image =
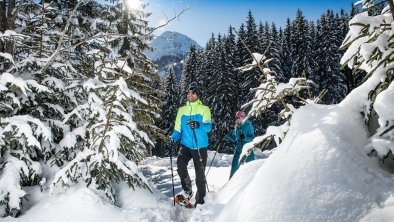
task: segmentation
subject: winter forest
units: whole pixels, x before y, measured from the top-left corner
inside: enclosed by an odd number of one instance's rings
[[[148,27],[149,12],[144,9],[132,9],[125,1],[63,0],[0,0],[0,221],[289,221],[388,221],[393,218],[394,200],[394,155],[394,59],[394,6],[393,1],[361,0],[354,4],[350,12],[326,10],[317,21],[308,21],[301,10],[295,11],[294,19],[288,19],[285,28],[254,19],[254,11],[245,12],[245,20],[240,27],[228,26],[228,33],[214,33],[202,51],[192,45],[183,66],[182,78],[178,81],[172,68],[168,69],[164,77],[160,76],[154,63],[144,54],[144,50],[153,50],[149,45],[156,27]],[[207,185],[211,188],[205,204],[194,209],[181,209],[172,205],[173,167],[177,152],[167,138],[172,133],[178,108],[186,103],[186,90],[196,83],[201,91],[201,101],[211,109],[213,129],[209,134]],[[255,127],[255,139],[243,146],[239,170],[229,182],[228,177],[234,145],[223,137],[233,129],[236,110],[244,110]],[[249,163],[241,163],[254,150],[258,159]],[[181,191],[178,179],[176,190]]]
[[[340,47],[349,29],[348,24],[350,16],[343,10],[338,13],[329,10],[317,21],[307,21],[304,17],[302,11],[298,10],[292,22],[289,18],[284,29],[276,27],[275,23],[270,24],[256,21],[251,11],[247,14],[246,22],[238,28],[230,27],[228,33],[224,35],[213,35],[203,50],[198,52],[192,44],[182,74],[182,78],[178,84],[173,74],[173,70],[169,69],[167,73],[164,111],[160,125],[161,129],[172,130],[177,108],[186,101],[183,92],[195,81],[202,89],[202,99],[212,110],[215,128],[212,133],[213,144],[221,143],[221,135],[233,126],[233,114],[245,104],[252,100],[255,94],[255,90],[261,83],[261,73],[259,69],[252,69],[241,73],[236,69],[252,62],[253,58],[248,50],[261,53],[271,60],[267,66],[275,73],[275,78],[278,83],[286,83],[292,78],[303,78],[312,81],[309,85],[309,90],[301,95],[305,99],[317,97],[323,90],[327,91],[319,103],[328,104],[335,104],[341,101],[362,79],[364,72],[360,71],[353,75],[350,69],[341,70],[340,59],[344,52]],[[255,115],[256,130],[258,134],[264,134],[268,126],[277,126],[284,122],[277,117],[283,107],[279,104],[270,104],[262,115]],[[232,152],[230,147],[223,145],[219,151],[223,152]],[[159,145],[155,153],[162,155],[163,151]],[[294,102],[294,106],[299,107],[302,103]],[[356,14],[353,10],[351,14]]]

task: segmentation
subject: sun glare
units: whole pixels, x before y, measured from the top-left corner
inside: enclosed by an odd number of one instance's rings
[[[141,9],[141,4],[142,4],[141,0],[127,0],[127,2],[128,6],[132,9]]]

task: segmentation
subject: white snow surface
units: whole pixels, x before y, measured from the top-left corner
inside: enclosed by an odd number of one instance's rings
[[[391,221],[394,216],[394,176],[380,168],[378,159],[367,157],[364,147],[368,142],[368,134],[358,108],[358,94],[356,90],[341,104],[332,106],[316,105],[307,105],[295,111],[288,133],[281,145],[273,151],[256,152],[257,160],[242,165],[230,181],[228,180],[232,155],[220,154],[216,156],[207,178],[210,191],[205,198],[206,204],[200,205],[195,209],[187,209],[173,206],[172,197],[170,158],[149,157],[138,167],[150,182],[153,188],[153,193],[138,188],[134,191],[122,183],[117,188],[118,200],[114,206],[98,192],[89,189],[81,185],[77,185],[65,191],[58,191],[49,196],[46,190],[42,193],[35,187],[29,201],[24,207],[25,213],[18,218],[2,218],[2,221],[41,221],[93,221],[97,222],[112,221]],[[173,161],[175,181],[175,193],[181,192],[180,182],[176,171],[176,157]],[[193,164],[189,163],[189,171],[195,188]],[[208,167],[215,152],[209,151]]]

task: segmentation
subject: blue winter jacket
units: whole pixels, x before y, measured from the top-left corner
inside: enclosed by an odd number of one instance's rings
[[[191,149],[204,148],[208,147],[209,142],[208,139],[208,134],[212,128],[211,119],[211,115],[210,111],[208,107],[202,104],[201,100],[198,100],[194,102],[187,102],[186,105],[179,108],[175,122],[174,131],[171,136],[174,142],[175,142],[181,139],[181,144]],[[189,121],[195,121],[199,122],[200,126],[194,129],[195,131],[196,139],[194,137],[193,131],[189,125],[187,125]],[[196,142],[197,138],[197,144]]]
[[[230,175],[230,179],[233,175],[237,170],[239,166],[238,161],[239,163],[240,155],[241,155],[243,146],[247,143],[252,141],[254,138],[254,128],[250,120],[246,120],[237,127],[235,128],[233,132],[229,132],[225,137],[231,141],[236,143],[236,147],[234,153],[231,170]],[[246,163],[255,159],[253,150],[250,155],[246,158]],[[244,139],[242,140],[241,141],[240,134],[244,134]]]

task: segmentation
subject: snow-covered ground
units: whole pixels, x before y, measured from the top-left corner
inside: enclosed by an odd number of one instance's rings
[[[117,186],[119,202],[114,206],[99,194],[80,185],[71,188],[66,191],[59,191],[50,196],[37,190],[28,193],[33,193],[23,215],[18,218],[2,218],[2,221],[41,221],[93,221],[97,222],[106,221],[392,221],[394,217],[394,176],[380,167],[377,159],[368,157],[364,148],[368,142],[368,136],[361,116],[352,112],[351,105],[347,101],[336,106],[308,105],[295,112],[288,134],[282,144],[272,152],[257,153],[258,159],[242,166],[230,181],[228,181],[232,156],[223,154],[217,155],[207,178],[210,192],[206,195],[206,204],[193,209],[174,207],[171,199],[172,193],[170,159],[153,157],[146,160],[140,165],[140,169],[152,184],[153,192],[138,189],[134,191],[125,185]],[[176,159],[173,160],[176,193],[181,191],[179,179],[176,172]],[[190,175],[194,178],[193,167],[190,163]],[[210,151],[208,163],[210,163],[214,153]]]
[[[221,154],[217,154],[211,167],[207,178],[210,192],[206,196],[207,204],[194,210],[173,206],[172,195],[172,184],[171,175],[170,158],[164,158],[152,157],[147,159],[140,165],[140,169],[152,184],[153,193],[137,188],[135,191],[124,184],[121,184],[117,187],[119,200],[115,206],[105,198],[102,198],[103,194],[80,185],[72,187],[65,191],[58,191],[52,195],[48,195],[47,192],[41,192],[37,187],[29,191],[32,195],[24,207],[26,213],[17,218],[7,217],[0,220],[1,221],[47,222],[79,221],[83,222],[90,221],[94,222],[119,221],[212,221],[213,219],[223,207],[225,202],[228,202],[230,196],[222,199],[216,203],[218,193],[228,181],[230,170],[232,155]],[[263,160],[257,160],[252,164],[248,164],[242,167],[242,174],[240,179],[236,180],[232,180],[233,185],[229,190],[227,187],[227,193],[234,193],[247,181],[252,177],[254,173],[263,162]],[[173,158],[175,193],[181,192],[181,187],[179,178],[176,171],[176,158]],[[194,185],[193,189],[196,190],[194,179],[195,175],[192,163],[191,161],[188,167]],[[256,157],[260,159],[266,158],[271,152],[262,153],[257,151]],[[214,151],[209,151],[208,163],[210,164],[214,155]]]

